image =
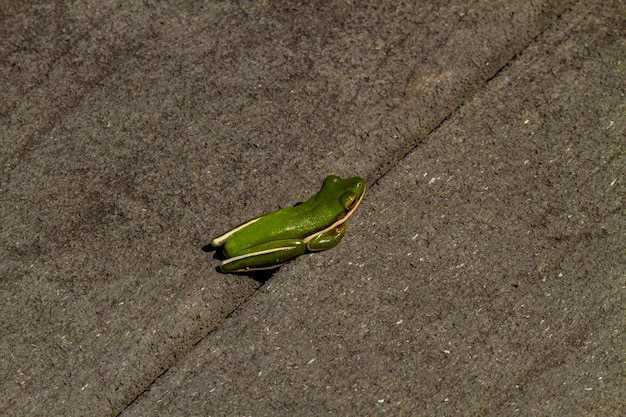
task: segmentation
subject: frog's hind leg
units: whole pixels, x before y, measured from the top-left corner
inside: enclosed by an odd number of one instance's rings
[[[301,240],[287,239],[264,244],[251,248],[252,252],[247,254],[237,256],[227,259],[222,262],[220,267],[223,272],[244,272],[271,269],[275,268],[305,253],[306,251],[306,245]]]

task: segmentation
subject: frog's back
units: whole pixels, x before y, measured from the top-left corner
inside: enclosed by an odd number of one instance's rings
[[[306,202],[294,207],[290,206],[262,216],[255,222],[230,236],[224,245],[224,249],[229,256],[236,256],[246,253],[248,249],[265,243],[283,240],[296,239],[302,239],[324,229],[334,221],[337,217],[331,205],[327,204],[317,204],[312,198]]]

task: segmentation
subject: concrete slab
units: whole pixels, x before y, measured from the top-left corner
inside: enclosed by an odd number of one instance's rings
[[[604,266],[616,281],[599,280],[598,294],[607,296],[600,313],[587,287],[577,286],[579,297],[553,292],[566,308],[581,301],[570,324],[553,310],[545,310],[567,341],[569,359],[591,372],[600,355],[604,381],[615,380],[615,356],[609,348],[623,322],[611,315],[624,297],[615,290],[623,281],[619,255],[622,218],[615,194],[624,191],[621,181],[605,183],[603,175],[620,177],[623,95],[618,38],[624,34],[619,1],[590,9],[579,5],[558,28],[589,31],[574,37],[588,47],[581,52],[564,36],[544,58],[571,76],[539,112],[528,114],[549,121],[533,130],[536,135],[565,127],[549,105],[564,95],[563,109],[574,108],[566,120],[586,121],[570,134],[589,140],[571,158],[586,176],[565,178],[561,188],[567,204],[544,198],[554,169],[569,172],[563,160],[523,176],[526,194],[533,194],[534,223],[520,216],[516,224],[524,231],[531,225],[544,231],[520,241],[500,216],[503,194],[493,194],[481,205],[467,153],[478,148],[471,133],[464,142],[429,139],[415,151],[423,163],[435,149],[444,153],[455,186],[480,216],[467,233],[449,218],[464,219],[450,193],[433,175],[441,166],[408,168],[414,175],[384,174],[574,2],[570,1],[526,1],[508,5],[431,2],[426,6],[295,6],[290,3],[210,4],[179,2],[163,5],[138,2],[122,5],[1,2],[0,193],[0,354],[0,415],[116,415],[178,359],[184,359],[126,412],[130,413],[218,414],[244,410],[258,394],[257,413],[327,410],[372,410],[398,403],[384,393],[400,389],[408,399],[411,378],[424,376],[424,353],[419,354],[404,386],[391,377],[416,348],[395,350],[394,343],[404,336],[431,341],[419,346],[447,385],[458,375],[476,383],[477,374],[441,371],[455,350],[439,355],[441,340],[460,341],[435,332],[467,323],[450,312],[496,303],[481,319],[490,330],[470,337],[479,353],[475,363],[487,373],[495,370],[494,359],[483,354],[500,342],[506,355],[516,334],[500,330],[512,303],[532,297],[537,281],[550,276],[558,255],[575,266],[565,280],[588,276]],[[304,258],[285,268],[229,319],[223,320],[262,284],[246,277],[215,274],[202,248],[215,233],[249,216],[306,198],[328,172],[365,176],[374,187],[344,243],[332,251]],[[543,389],[564,374],[574,382],[582,378],[577,369],[541,359],[526,375],[537,376],[535,385],[526,384],[532,406],[547,410]],[[520,256],[509,266],[518,272],[517,293],[505,290],[515,275],[503,267],[490,275],[486,268],[510,241]],[[506,103],[532,98],[518,85],[510,99],[486,104],[471,115],[490,127]],[[594,94],[571,89],[586,65],[605,64],[603,78],[591,78]],[[570,406],[598,406],[596,395],[604,395],[609,410],[617,404],[612,384],[605,382],[604,391],[595,388]],[[537,344],[521,343],[532,355],[538,347],[554,351],[534,320],[524,328],[536,333]],[[450,281],[451,256],[465,257],[473,270]],[[533,77],[551,72],[539,58],[526,74],[527,85],[545,86]],[[504,236],[489,246],[478,232],[494,221]],[[529,132],[492,134],[493,143],[509,147]],[[528,141],[526,151],[542,162],[555,148]],[[546,254],[530,258],[536,274],[529,277],[520,260],[538,245]],[[307,374],[317,376],[307,394],[292,390]],[[486,289],[475,289],[466,281],[484,271]],[[487,380],[486,392],[506,406],[502,393]],[[253,336],[236,356],[229,349],[234,345],[251,332]],[[179,391],[169,389],[174,374],[187,381]],[[462,394],[441,404],[455,404],[482,391]],[[492,168],[513,169],[505,154]],[[470,243],[478,245],[484,258],[471,259]],[[281,376],[269,396],[265,378]],[[397,284],[415,282],[420,285],[397,294]],[[218,329],[189,354],[190,349],[217,325]],[[565,44],[576,55],[554,55]],[[564,212],[585,224],[567,225]],[[466,242],[460,255],[452,250],[454,242]],[[599,138],[593,122],[607,122]],[[482,184],[499,185],[492,175],[483,177]],[[585,326],[580,325],[586,307],[592,307]],[[399,231],[423,233],[407,240]],[[527,208],[506,205],[513,215]],[[374,409],[365,394],[376,392]],[[199,379],[185,371],[193,363]],[[551,304],[546,297],[534,313]],[[385,320],[409,311],[389,325]],[[447,216],[433,223],[442,208]],[[567,233],[556,234],[562,221]],[[498,291],[488,285],[502,281]]]
[[[623,209],[626,125],[624,60],[625,5],[617,3],[590,8],[579,3],[528,47],[473,98],[374,185],[349,231],[347,242],[334,250],[286,266],[221,326],[167,372],[121,416],[148,415],[441,415],[621,415],[624,411],[624,314],[626,279],[626,215]]]

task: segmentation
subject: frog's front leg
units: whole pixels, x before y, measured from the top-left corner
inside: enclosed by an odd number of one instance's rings
[[[326,250],[332,248],[338,244],[344,236],[346,231],[346,227],[344,223],[331,229],[315,235],[311,239],[307,241],[307,249],[310,251],[319,251]]]
[[[222,271],[227,273],[234,272],[244,272],[257,270],[272,269],[277,267],[305,253],[307,248],[305,243],[299,239],[286,239],[266,243],[249,248],[249,253],[232,257],[223,261],[220,267]]]

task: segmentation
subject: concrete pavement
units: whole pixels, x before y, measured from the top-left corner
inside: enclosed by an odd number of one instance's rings
[[[114,5],[2,4],[2,147],[0,289],[1,414],[10,415],[562,415],[619,415],[624,408],[624,290],[626,283],[624,188],[626,8],[622,2],[524,2],[509,4],[448,2],[400,6],[187,3]],[[265,283],[247,277],[215,273],[217,262],[200,249],[218,232],[255,214],[306,199],[328,173],[365,176],[371,188],[341,244],[330,251],[303,257],[281,268]]]

